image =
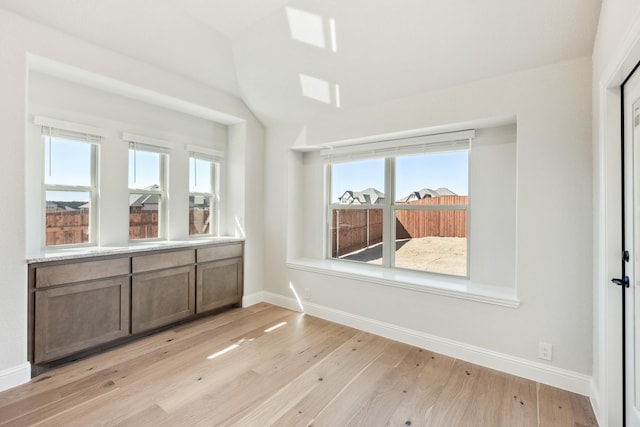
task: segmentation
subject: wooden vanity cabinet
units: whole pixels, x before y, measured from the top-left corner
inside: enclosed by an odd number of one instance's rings
[[[197,254],[196,311],[201,313],[226,306],[241,304],[243,292],[243,243],[234,243],[227,245],[198,249]]]
[[[116,341],[124,341],[139,334],[193,318],[199,314],[223,307],[241,304],[243,292],[243,242],[227,242],[154,250],[71,259],[33,262],[29,264],[29,358],[38,372],[49,364],[60,359],[69,359],[77,354],[98,349]]]
[[[37,364],[53,360],[124,337],[129,335],[130,296],[129,277],[129,258],[120,258],[106,260],[81,262],[39,267],[35,267],[32,272],[34,279],[35,290],[33,295],[35,312],[31,322],[34,332],[32,341],[33,353],[33,362]]]
[[[170,324],[190,317],[195,314],[195,277],[196,273],[195,260],[195,250],[182,250],[150,255],[132,257],[132,306],[131,325],[132,333],[142,332]]]

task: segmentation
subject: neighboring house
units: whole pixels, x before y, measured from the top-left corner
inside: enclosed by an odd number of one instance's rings
[[[397,200],[397,202],[402,203],[406,203],[419,200],[426,198],[441,196],[456,196],[457,194],[446,188],[442,187],[435,190],[424,188],[418,191],[411,192],[410,194],[402,198]]]
[[[131,212],[150,211],[158,211],[159,205],[159,199],[160,195],[156,194],[141,194],[130,194],[129,204]],[[146,190],[158,190],[159,186],[154,184],[151,186],[144,189]]]
[[[59,210],[60,208],[56,202],[48,201],[46,201],[46,210]]]
[[[347,190],[343,195],[339,197],[339,203],[344,204],[376,205],[384,204],[384,194],[378,190],[371,187],[361,191],[353,191]]]
[[[79,209],[79,207],[77,208],[71,205],[75,204],[78,202],[50,201],[46,201],[46,210],[48,211],[52,210],[61,211],[75,211]]]
[[[146,194],[138,195],[140,194],[135,194],[130,196],[130,209],[133,211],[157,211],[159,204],[159,196],[154,194]]]

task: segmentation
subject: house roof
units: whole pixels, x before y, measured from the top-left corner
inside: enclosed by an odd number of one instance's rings
[[[444,187],[439,188],[434,190],[428,188],[424,188],[420,190],[411,192],[410,194],[404,197],[397,200],[399,202],[408,202],[414,200],[420,200],[426,198],[442,196],[453,196],[458,195],[449,189]]]
[[[129,207],[138,207],[144,210],[157,210],[159,203],[159,195],[155,194],[134,194],[129,195]],[[159,186],[155,184],[145,188],[145,190],[158,190]]]
[[[349,204],[384,204],[384,193],[374,188],[370,187],[361,191],[354,191],[348,190],[339,198],[342,203]]]

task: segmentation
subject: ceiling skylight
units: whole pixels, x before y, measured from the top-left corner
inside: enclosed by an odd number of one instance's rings
[[[299,75],[303,96],[328,104],[331,104],[330,86],[328,82],[324,80],[300,73]]]
[[[314,46],[321,48],[325,48],[325,38],[323,22],[323,18],[319,15],[288,7],[286,9],[292,39]]]

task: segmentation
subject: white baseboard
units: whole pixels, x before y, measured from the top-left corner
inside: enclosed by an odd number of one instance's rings
[[[31,378],[31,366],[29,362],[22,363],[23,364],[0,371],[0,392],[19,385],[29,382]]]
[[[406,328],[322,306],[306,301],[302,301],[305,313],[321,318],[391,339],[503,372],[521,377],[587,396],[591,395],[592,389],[590,376],[517,357]],[[263,292],[263,301],[297,311],[302,311],[295,299],[268,292]]]
[[[252,294],[243,296],[242,301],[242,307],[248,307],[265,301],[265,299],[264,292],[259,292]]]
[[[293,298],[287,297],[269,292],[264,291],[266,292],[262,292],[263,296],[263,301],[282,307],[290,309],[296,311],[302,312],[302,311],[296,300]],[[306,309],[306,303],[305,306]]]

